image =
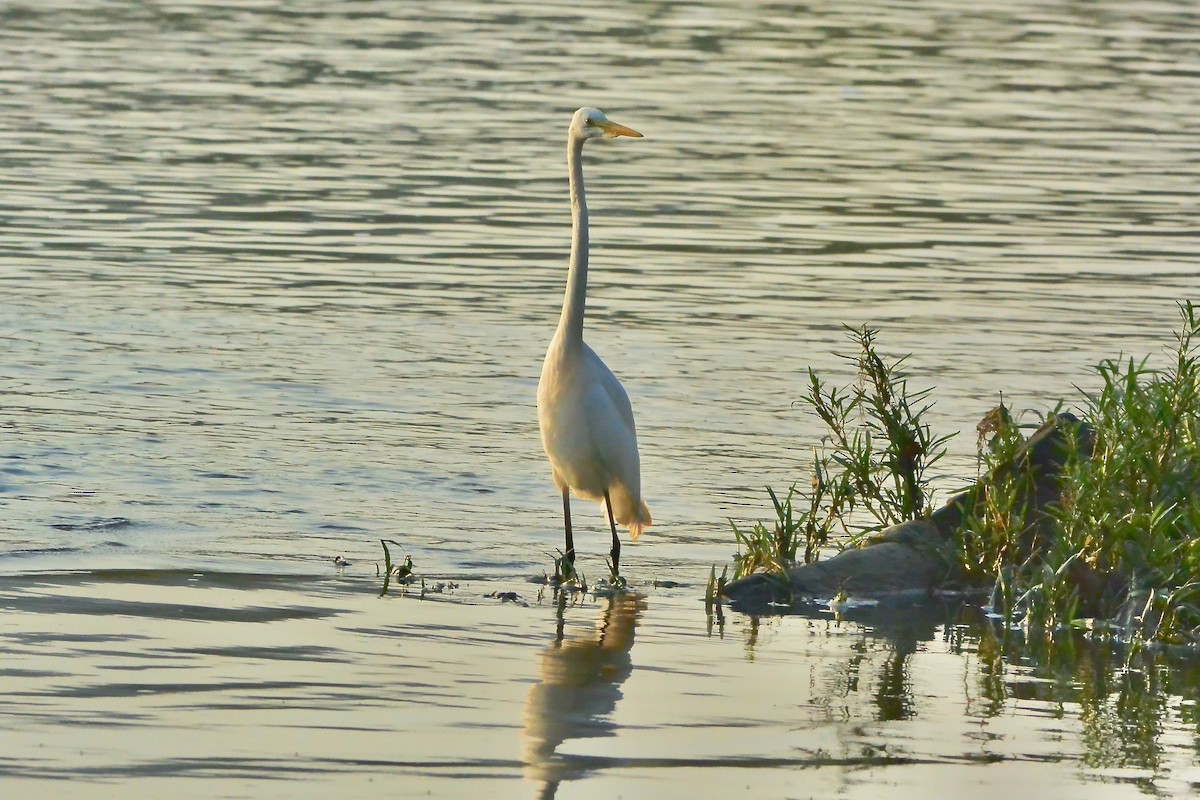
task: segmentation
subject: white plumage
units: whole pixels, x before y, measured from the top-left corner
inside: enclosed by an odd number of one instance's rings
[[[613,540],[611,550],[614,573],[618,569],[620,545],[615,524],[625,526],[634,540],[651,524],[650,512],[641,497],[639,456],[632,408],[624,387],[583,339],[588,259],[588,221],[582,169],[582,146],[589,138],[622,136],[641,137],[640,133],[612,122],[598,109],[581,108],[574,114],[568,133],[568,161],[573,222],[573,240],[566,292],[559,324],[547,352],[538,388],[538,415],[543,445],[551,466],[554,480],[563,495],[567,558],[575,561],[568,492],[587,499],[606,502]]]

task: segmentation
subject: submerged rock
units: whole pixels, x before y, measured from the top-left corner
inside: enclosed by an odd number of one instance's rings
[[[1078,431],[1080,453],[1090,452],[1091,433],[1073,414],[1061,413],[1041,426],[1016,451],[1012,458],[996,467],[980,481],[954,497],[926,518],[905,522],[886,529],[860,547],[843,551],[830,559],[792,567],[782,574],[754,574],[725,585],[724,594],[736,609],[745,611],[766,610],[769,606],[801,604],[829,598],[843,591],[853,596],[905,601],[928,596],[940,590],[962,589],[960,577],[947,548],[989,485],[1017,473],[1029,477],[1024,483],[1027,527],[1022,540],[1022,548],[1031,552],[1050,530],[1044,508],[1060,497],[1059,477],[1068,454],[1073,431]]]

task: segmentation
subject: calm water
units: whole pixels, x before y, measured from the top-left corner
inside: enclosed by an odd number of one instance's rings
[[[1002,659],[986,636],[948,610],[921,621],[731,618],[710,630],[698,601],[710,565],[730,557],[728,522],[767,515],[764,487],[799,479],[820,431],[796,406],[808,366],[850,382],[842,324],[880,326],[884,351],[912,354],[913,383],[938,386],[935,426],[961,432],[938,484],[947,492],[973,473],[973,425],[1002,392],[1017,408],[1044,408],[1095,384],[1088,365],[1110,355],[1156,353],[1170,338],[1176,300],[1196,296],[1200,97],[1200,10],[1191,3],[738,3],[324,3],[50,3],[0,5],[0,595],[6,695],[0,779],[34,795],[68,779],[79,797],[160,791],[209,798],[343,793],[375,781],[441,796],[725,796],[748,785],[767,796],[924,796],[936,781],[993,796],[1186,794],[1200,782],[1195,675],[1156,663],[1120,671],[1094,653],[1057,668]],[[571,111],[592,104],[647,136],[586,151],[593,253],[587,336],[628,386],[638,419],[646,494],[657,526],[622,559],[639,595],[616,604],[592,597],[561,611],[530,584],[561,545],[559,507],[538,442],[532,395],[561,299],[569,237],[563,140]],[[377,599],[378,538],[398,539],[429,583],[457,583],[445,594]],[[599,514],[577,507],[583,571],[601,576],[607,539]],[[528,606],[484,597],[515,589]]]

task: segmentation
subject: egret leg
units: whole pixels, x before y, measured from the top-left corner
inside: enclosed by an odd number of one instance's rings
[[[575,561],[575,551],[573,543],[571,516],[569,494],[569,488],[564,487],[562,492],[564,515],[565,539],[566,550],[565,554],[569,562],[573,565]]]
[[[618,535],[609,495],[607,489],[604,494],[608,518],[612,534],[612,548],[611,553],[613,573],[615,575],[619,574],[620,541]]]

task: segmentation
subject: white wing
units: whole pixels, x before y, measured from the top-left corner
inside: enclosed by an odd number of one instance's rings
[[[584,364],[588,379],[588,387],[584,400],[589,433],[593,450],[602,462],[609,477],[609,483],[619,483],[635,498],[640,497],[640,467],[634,418],[630,401],[622,385],[594,351],[584,344]]]

